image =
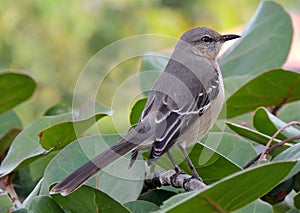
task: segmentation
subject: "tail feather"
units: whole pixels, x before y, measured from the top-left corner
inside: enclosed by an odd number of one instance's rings
[[[50,194],[54,194],[59,193],[65,196],[69,194],[75,190],[91,177],[110,164],[122,156],[126,154],[137,146],[137,144],[131,143],[122,139],[121,141],[117,143],[105,151],[86,163],[68,176],[55,186],[50,192]]]

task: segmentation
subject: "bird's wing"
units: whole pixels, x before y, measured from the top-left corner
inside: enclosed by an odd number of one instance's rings
[[[155,140],[153,144],[151,153],[149,157],[149,163],[153,162],[172,147],[176,143],[176,139],[185,132],[187,128],[197,120],[209,107],[218,94],[219,92],[219,80],[218,72],[212,77],[206,88],[204,86],[201,82],[193,73],[183,66],[178,66],[178,63],[176,67],[178,69],[175,76],[179,79],[186,79],[182,83],[187,88],[182,88],[174,87],[178,89],[174,92],[181,96],[187,95],[179,91],[186,89],[192,97],[187,101],[175,101],[176,97],[171,97],[167,94],[153,89],[148,98],[148,100],[140,120],[146,119],[148,115],[154,112],[155,116],[154,120],[155,124]],[[183,78],[179,75],[185,75],[185,78]]]

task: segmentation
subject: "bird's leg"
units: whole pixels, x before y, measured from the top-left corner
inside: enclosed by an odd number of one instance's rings
[[[169,158],[171,162],[174,167],[176,173],[178,174],[182,173],[181,172],[175,161],[173,157],[170,153],[171,152],[167,151],[168,158]]]
[[[197,172],[187,152],[184,147],[183,148],[180,144],[178,145],[181,150],[183,153],[186,161],[192,173],[192,175],[195,179],[196,178],[202,182],[203,182],[202,177],[201,179]]]

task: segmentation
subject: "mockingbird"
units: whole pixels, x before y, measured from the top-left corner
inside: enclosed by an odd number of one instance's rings
[[[120,141],[79,168],[64,179],[51,190],[51,194],[60,193],[63,195],[67,195],[72,192],[80,186],[87,180],[115,160],[131,151],[131,161],[129,167],[134,163],[139,151],[150,148],[152,148],[148,161],[149,166],[164,154],[167,153],[176,170],[178,169],[172,157],[169,153],[170,148],[177,146],[181,149],[192,172],[193,177],[200,179],[184,147],[186,147],[193,144],[202,139],[212,126],[216,120],[221,110],[224,100],[224,90],[221,71],[217,63],[217,56],[224,42],[241,37],[234,34],[222,35],[211,29],[204,27],[199,27],[186,31],[178,41],[172,54],[164,70],[155,82],[150,92],[144,109],[137,125],[128,132]]]

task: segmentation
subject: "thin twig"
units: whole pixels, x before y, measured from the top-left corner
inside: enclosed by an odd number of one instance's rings
[[[263,151],[260,156],[258,160],[258,165],[260,165],[260,164],[268,149],[269,149],[272,142],[278,135],[280,133],[285,129],[291,126],[295,126],[296,125],[300,126],[300,122],[296,121],[293,121],[289,123],[279,129],[272,137],[268,142],[266,145],[265,149]]]
[[[279,147],[282,146],[287,143],[291,141],[293,141],[299,139],[300,139],[300,135],[298,136],[296,136],[286,139],[285,140],[275,144],[268,149],[266,153],[267,154]],[[243,169],[246,169],[256,162],[258,160],[262,153],[261,153],[256,156],[243,167]]]
[[[10,197],[12,201],[13,205],[13,209],[19,209],[21,207],[21,203],[19,198],[14,188],[14,184],[12,183],[12,179],[13,175],[11,174],[8,175],[1,178],[1,185],[6,189],[4,189],[5,191]]]

